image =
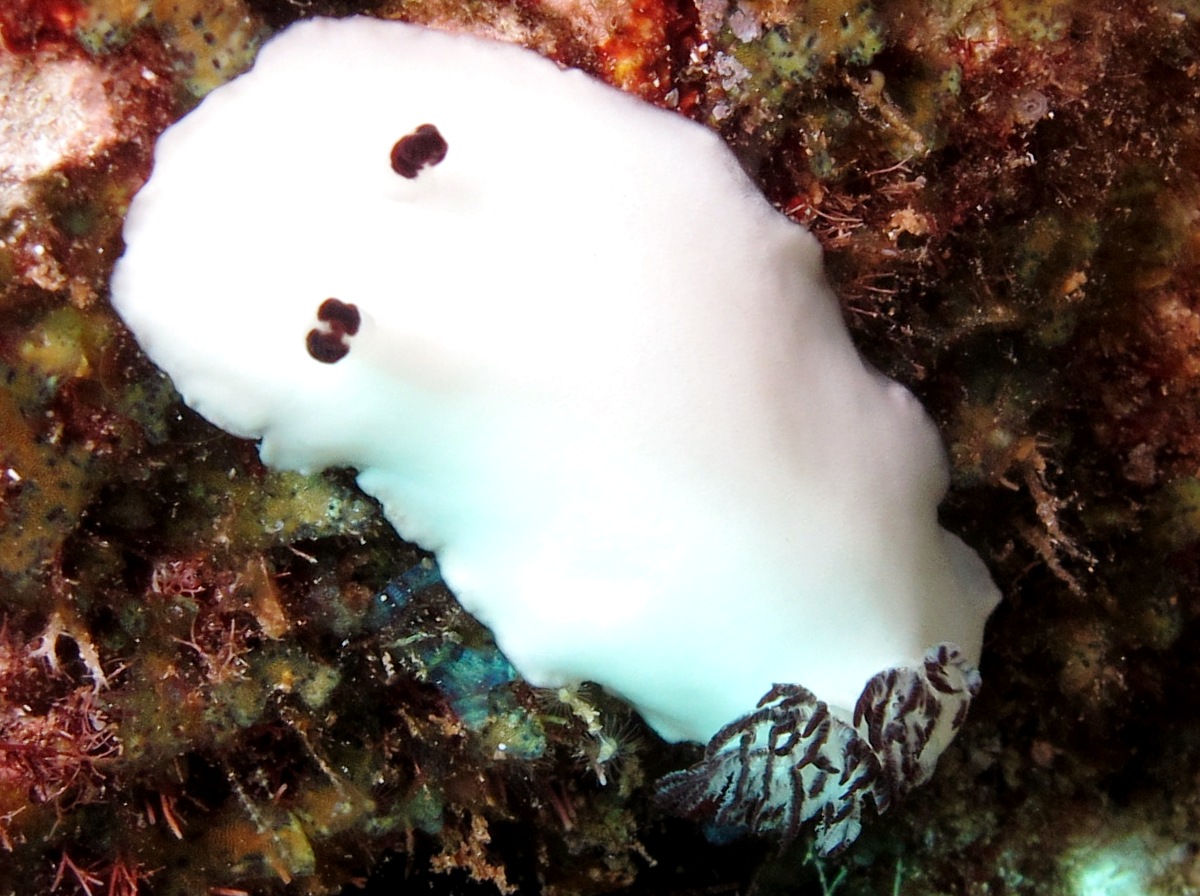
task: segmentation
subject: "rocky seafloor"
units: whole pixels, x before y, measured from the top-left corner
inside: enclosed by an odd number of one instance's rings
[[[493,893],[600,894],[1180,894],[1200,892],[1200,700],[1194,667],[1200,632],[1200,10],[1193,0],[1112,4],[1018,0],[912,2],[613,0],[505,3],[494,0],[9,0],[0,7],[0,681],[0,893],[167,894]],[[399,539],[346,471],[308,477],[265,469],[252,446],[217,431],[186,408],[107,305],[125,207],[149,172],[156,135],[250,63],[264,38],[299,17],[359,12],[518,42],[718,130],[774,204],[817,234],[855,339],[871,362],[917,392],[945,434],[954,474],[943,520],[983,555],[1006,597],[987,628],[981,697],[932,781],[878,820],[841,856],[817,860],[806,843],[708,842],[696,825],[664,816],[650,800],[654,778],[693,759],[697,748],[663,744],[626,708],[594,687],[550,693],[521,683],[483,630],[436,582],[422,553]]]

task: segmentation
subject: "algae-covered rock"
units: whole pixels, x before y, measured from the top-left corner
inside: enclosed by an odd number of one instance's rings
[[[1055,893],[1131,880],[1144,893],[1194,890],[1200,695],[1193,684],[1199,610],[1200,328],[1200,11],[1189,3],[755,2],[541,4],[241,0],[135,3],[118,0],[17,0],[0,11],[0,674],[0,892],[124,893],[335,893],[355,883],[374,891],[605,893]],[[205,92],[246,66],[264,35],[306,13],[371,12],[518,41],[718,129],[773,203],[817,233],[857,342],[878,367],[916,390],[942,426],[955,474],[943,521],[982,551],[1006,594],[985,641],[982,694],[928,788],[878,822],[847,855],[831,862],[749,841],[709,844],[699,829],[661,818],[648,801],[650,780],[695,758],[666,747],[604,693],[537,693],[512,676],[484,631],[458,610],[419,551],[397,541],[346,472],[312,478],[264,471],[252,450],[194,418],[138,352],[105,301],[126,204],[148,173],[155,137]],[[586,215],[588,184],[564,184]]]

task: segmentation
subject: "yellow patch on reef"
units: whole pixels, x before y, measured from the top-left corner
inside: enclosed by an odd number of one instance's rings
[[[648,97],[653,96],[663,84],[656,72],[661,60],[662,50],[666,45],[665,10],[661,5],[649,2],[634,3],[623,21],[616,23],[611,34],[597,49],[604,62],[604,71],[608,81],[626,91]]]
[[[90,452],[79,446],[60,446],[48,443],[34,432],[11,393],[0,389],[0,443],[3,447],[3,456],[0,460],[0,536],[4,542],[4,550],[0,554],[0,576],[12,583],[36,576],[50,564],[90,500],[95,486],[91,475]]]
[[[277,640],[285,636],[291,629],[291,622],[281,601],[280,591],[275,579],[264,558],[258,557],[248,562],[239,580],[239,591],[247,597],[247,602],[263,634],[271,640]]]
[[[137,26],[148,24],[158,29],[167,45],[178,57],[185,85],[192,94],[200,98],[250,66],[265,33],[262,23],[241,0],[93,0],[88,4],[86,17],[79,30],[84,43],[94,48],[124,42]]]
[[[848,3],[843,0],[808,0],[804,2],[769,0],[758,2],[747,0],[742,6],[766,32],[766,46],[780,74],[788,78],[810,79],[825,64],[839,58],[853,65],[867,64],[884,48],[883,31],[872,4],[859,2]],[[784,31],[775,31],[780,26]]]
[[[19,346],[19,358],[21,362],[49,379],[56,380],[67,377],[88,375],[90,368],[83,341],[86,322],[73,308],[60,308],[48,314],[41,324],[29,333]]]
[[[340,675],[335,668],[317,663],[305,654],[293,651],[276,653],[255,666],[253,679],[256,684],[265,686],[272,691],[287,694],[296,694],[309,709],[317,710],[325,708],[340,680]]]
[[[1058,41],[1065,36],[1070,23],[1069,7],[1048,3],[1042,0],[1001,0],[996,6],[1013,36],[1022,37],[1034,43]]]
[[[211,820],[206,837],[197,854],[210,856],[213,863],[229,869],[229,879],[234,881],[249,877],[273,877],[286,884],[297,878],[312,875],[316,870],[316,858],[312,846],[299,819],[290,812],[282,811],[268,804],[260,805],[250,802],[246,795],[246,802],[241,808],[232,808]]]
[[[294,812],[303,822],[310,834],[325,838],[353,828],[375,811],[375,803],[346,778],[331,778],[318,779],[311,785],[291,797]]]
[[[336,478],[321,474],[307,475],[289,471],[271,471],[261,478],[244,477],[236,483],[227,480],[221,488],[235,491],[238,497],[226,530],[232,542],[242,544],[282,544],[340,533],[361,531],[377,522],[377,510],[371,501]]]

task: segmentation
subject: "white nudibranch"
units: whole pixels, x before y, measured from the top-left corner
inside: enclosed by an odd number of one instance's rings
[[[303,471],[349,465],[401,534],[435,552],[448,585],[530,683],[547,687],[592,680],[627,700],[663,738],[708,743],[702,761],[659,782],[660,804],[722,826],[795,836],[804,820],[816,819],[816,847],[826,854],[855,839],[864,806],[879,811],[929,776],[976,692],[983,625],[999,596],[978,556],[938,525],[936,510],[949,478],[935,427],[908,391],[864,365],[848,337],[813,237],[770,207],[713,132],[516,47],[364,18],[299,23],[265,45],[253,70],[214,92],[159,140],[153,174],[128,211],[125,253],[112,277],[112,301],[152,360],[170,375],[186,401],[220,428],[259,441],[266,464]]]

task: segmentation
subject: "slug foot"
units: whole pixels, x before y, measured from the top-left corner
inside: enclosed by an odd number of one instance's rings
[[[760,701],[755,711],[722,728],[709,743],[702,760],[689,768],[666,775],[657,784],[656,802],[672,813],[708,823],[724,831],[772,835],[787,843],[797,837],[804,823],[814,819],[814,846],[821,856],[833,855],[853,842],[861,831],[863,810],[869,803],[878,815],[932,775],[939,755],[965,720],[967,710],[980,685],[979,674],[954,645],[943,642],[926,652],[922,666],[889,668],[869,679],[849,719],[800,685],[775,685]]]

